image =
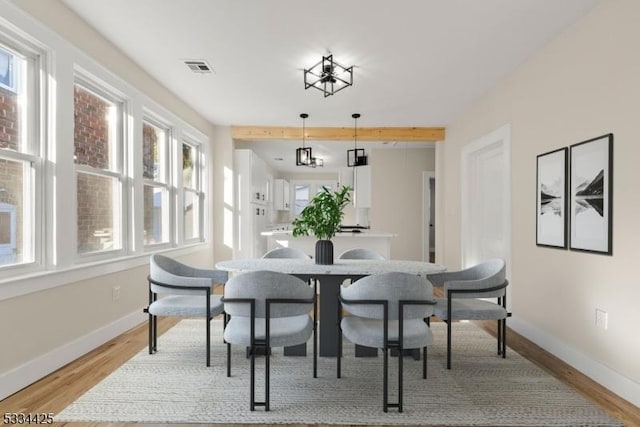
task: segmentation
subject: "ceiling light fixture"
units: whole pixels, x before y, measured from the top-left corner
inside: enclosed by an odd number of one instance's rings
[[[312,161],[312,151],[311,147],[305,147],[305,121],[307,117],[308,119],[308,114],[304,113],[300,114],[300,116],[302,119],[302,147],[296,149],[296,166],[310,166]]]
[[[354,118],[354,149],[352,149],[347,151],[347,163],[348,167],[354,167],[367,165],[367,157],[364,149],[357,149],[357,120],[361,115],[357,113],[352,114],[352,118]]]
[[[333,55],[323,56],[321,61],[308,69],[304,69],[304,77],[305,89],[315,88],[323,92],[325,98],[353,84],[353,66],[347,68],[333,61]]]

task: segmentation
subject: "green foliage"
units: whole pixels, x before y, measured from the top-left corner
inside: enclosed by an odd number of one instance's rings
[[[331,191],[328,187],[323,187],[322,191],[317,194],[302,211],[299,216],[291,223],[294,227],[292,231],[294,237],[313,235],[320,240],[330,240],[339,230],[342,219],[344,215],[343,210],[350,200],[349,195],[349,186],[344,186],[336,191]]]

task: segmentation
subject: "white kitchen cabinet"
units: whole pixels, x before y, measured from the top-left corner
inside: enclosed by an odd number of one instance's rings
[[[273,199],[273,203],[274,209],[279,210],[290,210],[290,190],[289,181],[282,179],[274,179]]]
[[[354,174],[353,167],[346,167],[340,169],[338,175],[338,188],[345,186],[349,186],[353,191],[354,187]]]
[[[234,258],[259,258],[266,252],[266,238],[260,234],[266,229],[269,212],[267,202],[269,198],[268,187],[267,167],[264,161],[251,150],[245,149],[239,149],[234,152],[235,185],[234,190],[236,194],[234,212]]]
[[[249,153],[251,168],[250,173],[253,197],[253,202],[261,204],[266,204],[268,201],[267,180],[268,182],[267,173],[267,168],[266,163],[251,150],[247,150]]]

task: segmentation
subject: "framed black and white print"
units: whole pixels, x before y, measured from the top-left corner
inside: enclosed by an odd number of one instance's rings
[[[613,165],[613,133],[598,137],[570,146],[570,249],[611,255],[612,251]]]
[[[537,199],[536,204],[537,208],[536,215],[536,244],[540,246],[557,247],[567,249],[567,208],[568,204],[567,191],[567,179],[568,151],[566,147],[537,156],[537,179],[536,185]]]

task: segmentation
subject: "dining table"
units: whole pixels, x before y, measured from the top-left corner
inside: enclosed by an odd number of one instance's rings
[[[319,355],[326,357],[336,357],[338,352],[338,295],[342,284],[348,279],[353,281],[366,276],[389,272],[400,272],[412,274],[426,278],[428,275],[445,271],[446,267],[442,265],[428,262],[405,260],[370,260],[336,259],[333,264],[316,264],[313,259],[257,258],[259,259],[236,259],[217,262],[214,268],[234,273],[265,270],[289,274],[306,281],[310,279],[318,280],[319,286],[319,316],[320,320],[319,335]],[[294,349],[290,354],[296,354]]]

